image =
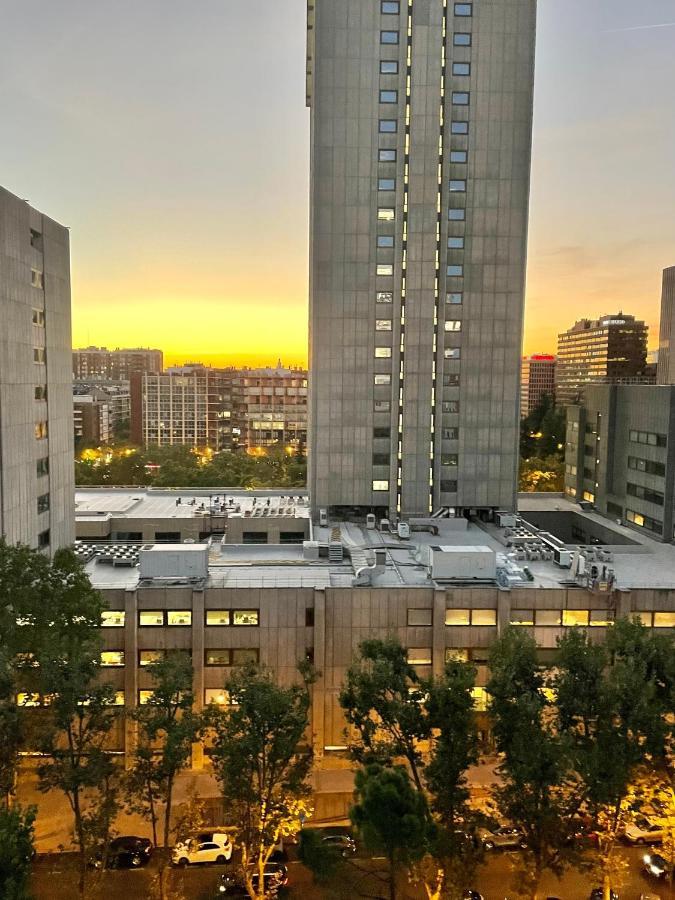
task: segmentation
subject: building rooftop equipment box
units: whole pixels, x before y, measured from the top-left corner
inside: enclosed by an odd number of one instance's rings
[[[430,556],[429,562],[432,580],[461,580],[465,581],[473,579],[486,580],[496,578],[496,553],[487,546],[440,546],[434,545],[429,548]]]
[[[209,548],[207,544],[156,544],[151,547],[143,549],[139,552],[140,578],[206,578],[208,574]]]

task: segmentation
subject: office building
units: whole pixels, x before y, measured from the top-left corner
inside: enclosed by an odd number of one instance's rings
[[[556,402],[561,405],[567,405],[576,401],[588,385],[595,383],[653,383],[653,377],[646,372],[648,327],[644,322],[619,312],[615,314],[606,315],[596,320],[584,319],[578,321],[567,331],[558,335],[558,348],[555,381]]]
[[[546,396],[554,400],[555,395],[555,377],[556,357],[552,355],[541,355],[524,356],[521,362],[521,418],[525,418],[540,405],[542,398]]]
[[[401,516],[514,507],[518,456],[519,386],[530,167],[536,0],[453,2],[449,0],[318,0],[308,3],[307,103],[311,108],[310,371],[310,492],[313,508],[382,512]]]
[[[646,533],[657,540],[673,541],[673,517],[675,474],[675,386],[592,385],[585,388],[583,402],[568,407],[566,455],[565,493],[571,498],[591,504],[603,515],[624,522],[629,528]]]
[[[51,552],[71,544],[74,537],[73,498],[74,493],[71,355],[70,263],[68,230],[0,187],[0,374],[0,533],[11,543],[22,543]]]
[[[129,381],[132,374],[159,373],[163,372],[163,354],[161,350],[140,348],[107,350],[107,348],[90,347],[74,350],[72,356],[73,378],[77,380],[108,380],[117,381],[124,380]]]
[[[131,438],[133,442],[146,446],[163,446],[184,445],[192,448],[209,449],[215,452],[233,447],[232,413],[232,370],[211,369],[198,364],[171,368],[161,374],[147,374],[133,373],[131,377]]]
[[[279,363],[276,368],[245,369],[236,371],[233,378],[233,425],[239,434],[239,445],[251,450],[279,445],[291,450],[302,452],[306,446],[307,436],[307,370],[285,368]]]
[[[675,352],[671,352],[671,341],[675,339],[675,265],[663,270],[659,346],[657,368],[657,384],[675,384]]]

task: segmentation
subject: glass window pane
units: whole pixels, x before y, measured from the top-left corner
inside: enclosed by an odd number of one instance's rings
[[[652,627],[652,612],[648,611],[639,611],[631,613],[631,618],[637,618],[641,624],[647,627]]]
[[[528,626],[534,625],[534,610],[529,610],[515,609],[511,611],[510,620],[510,624]]]
[[[484,712],[487,710],[488,702],[488,695],[486,689],[483,687],[475,687],[471,689],[471,695],[473,699],[473,707],[476,712]]]
[[[655,628],[675,628],[675,612],[654,612],[654,621],[653,623]]]
[[[146,689],[147,690],[139,690],[138,694],[139,700],[139,705],[147,705],[154,695],[154,691]]]
[[[466,626],[470,625],[470,609],[446,609],[445,622],[446,626]]]
[[[567,627],[580,626],[587,626],[589,622],[589,610],[563,610],[563,625]]]
[[[123,627],[125,623],[125,612],[116,610],[106,610],[102,612],[101,627]]]
[[[167,624],[170,626],[190,626],[192,623],[192,615],[191,611],[177,611],[171,610],[167,612]]]
[[[100,665],[103,667],[120,667],[124,666],[124,651],[118,650],[112,651],[102,651],[100,657]]]
[[[451,124],[451,134],[463,134],[465,135],[469,133],[469,123],[460,121],[453,121]]]
[[[164,650],[141,650],[139,653],[139,666],[147,666],[159,661],[164,657]]]
[[[232,665],[244,665],[251,662],[253,663],[257,663],[259,658],[259,653],[258,649],[251,649],[248,648],[244,649],[236,649],[232,650]]]
[[[448,212],[448,217],[450,221],[464,221],[466,212],[464,208],[451,208]]]
[[[597,627],[604,627],[612,625],[615,619],[615,615],[613,611],[609,610],[590,610],[590,625]]]
[[[392,60],[381,60],[380,63],[380,74],[398,74],[398,61]]]
[[[230,610],[206,610],[206,626],[226,626],[230,625]]]
[[[139,626],[148,627],[152,627],[163,626],[164,622],[164,615],[163,611],[139,611]]]
[[[490,609],[474,609],[472,612],[472,625],[479,626],[496,626],[496,617],[497,615],[496,610]]]
[[[381,31],[381,44],[398,44],[399,40],[399,31]]]
[[[446,648],[445,653],[445,661],[448,662],[457,661],[464,662],[468,662],[469,657],[469,653],[467,649]]]
[[[230,655],[231,651],[228,649],[207,649],[205,652],[205,666],[229,666],[231,657]]]
[[[233,614],[233,624],[236,626],[259,626],[259,610],[235,610]]]
[[[430,665],[432,662],[432,653],[431,648],[409,648],[407,651],[407,661],[412,665]]]
[[[397,151],[390,149],[380,149],[378,154],[378,158],[380,162],[395,162],[397,157]]]
[[[535,621],[537,626],[560,626],[562,619],[562,612],[559,610],[536,610],[535,615]]]
[[[210,702],[219,705],[230,705],[229,693],[226,690],[217,688],[207,688],[204,692],[204,702],[207,706]]]

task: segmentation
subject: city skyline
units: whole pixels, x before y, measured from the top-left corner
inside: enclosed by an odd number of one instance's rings
[[[197,16],[175,4],[91,4],[72,0],[57,10],[40,0],[30,8],[7,11],[0,40],[0,112],[15,136],[0,147],[0,167],[6,187],[71,227],[75,346],[161,346],[168,366],[194,358],[209,364],[270,365],[281,355],[286,365],[306,365],[307,304],[308,118],[304,105],[305,2],[233,2],[226,8],[207,0]],[[675,121],[667,94],[675,69],[670,49],[674,33],[668,0],[647,0],[637,12],[627,0],[602,0],[590,10],[579,0],[570,0],[564,7],[540,2],[525,353],[553,352],[557,334],[583,315],[593,318],[619,308],[648,321],[651,348],[658,346],[658,317],[662,269],[673,264],[675,179],[669,160]],[[44,134],[49,135],[50,165],[44,165]]]

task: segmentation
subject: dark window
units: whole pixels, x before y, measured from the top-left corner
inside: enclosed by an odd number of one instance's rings
[[[396,184],[396,180],[392,178],[380,178],[378,181],[378,191],[391,191],[395,190]]]
[[[459,386],[460,382],[460,378],[459,374],[444,374],[443,379],[443,385],[447,387],[454,387]]]
[[[155,541],[162,543],[181,543],[181,532],[164,532],[156,531],[155,534]]]
[[[43,248],[42,234],[34,229],[30,229],[30,242],[32,247],[42,252]]]
[[[34,399],[38,401],[42,401],[47,400],[47,385],[39,385],[35,386],[34,393]]]
[[[454,414],[459,412],[459,401],[444,401],[442,404],[442,411],[445,413],[450,413]]]
[[[442,431],[442,435],[443,439],[448,440],[457,440],[459,436],[459,430],[456,428],[444,428]]]
[[[446,493],[457,493],[457,481],[453,480],[441,480],[440,486],[441,492]]]
[[[373,437],[377,439],[379,438],[383,438],[389,439],[391,436],[391,427],[375,427],[373,430]]]
[[[628,467],[631,469],[643,472],[661,477],[665,477],[666,472],[666,468],[665,464],[659,462],[628,456]]]
[[[305,536],[304,532],[290,531],[282,531],[280,534],[280,544],[301,544],[305,541]]]
[[[390,455],[386,453],[374,453],[372,458],[374,466],[388,466],[390,463]]]
[[[446,466],[456,467],[458,464],[458,454],[443,454],[441,460],[441,465]]]
[[[50,543],[50,530],[48,529],[39,533],[38,538],[38,549],[44,549],[48,547]]]
[[[259,659],[259,650],[246,648],[247,649],[232,649],[232,665],[236,666],[239,665],[244,665],[251,662],[254,663],[258,663]]]
[[[267,532],[256,532],[244,531],[242,537],[243,544],[268,544],[268,536]]]
[[[205,666],[231,666],[231,650],[227,649],[214,649],[212,650],[205,650]]]
[[[313,607],[307,607],[305,610],[305,627],[314,627],[314,614],[315,612]]]
[[[37,501],[37,510],[38,514],[43,513],[49,510],[50,506],[50,496],[49,493],[38,496]]]
[[[640,499],[662,506],[664,505],[664,495],[647,487],[628,482],[627,485],[627,493]]]
[[[377,244],[378,248],[394,248],[394,236],[384,236],[380,235],[377,239]]]
[[[623,508],[621,505],[608,501],[606,506],[607,514],[620,518],[623,517]]]
[[[36,465],[37,477],[48,475],[49,471],[49,458],[45,457],[37,460]]]

